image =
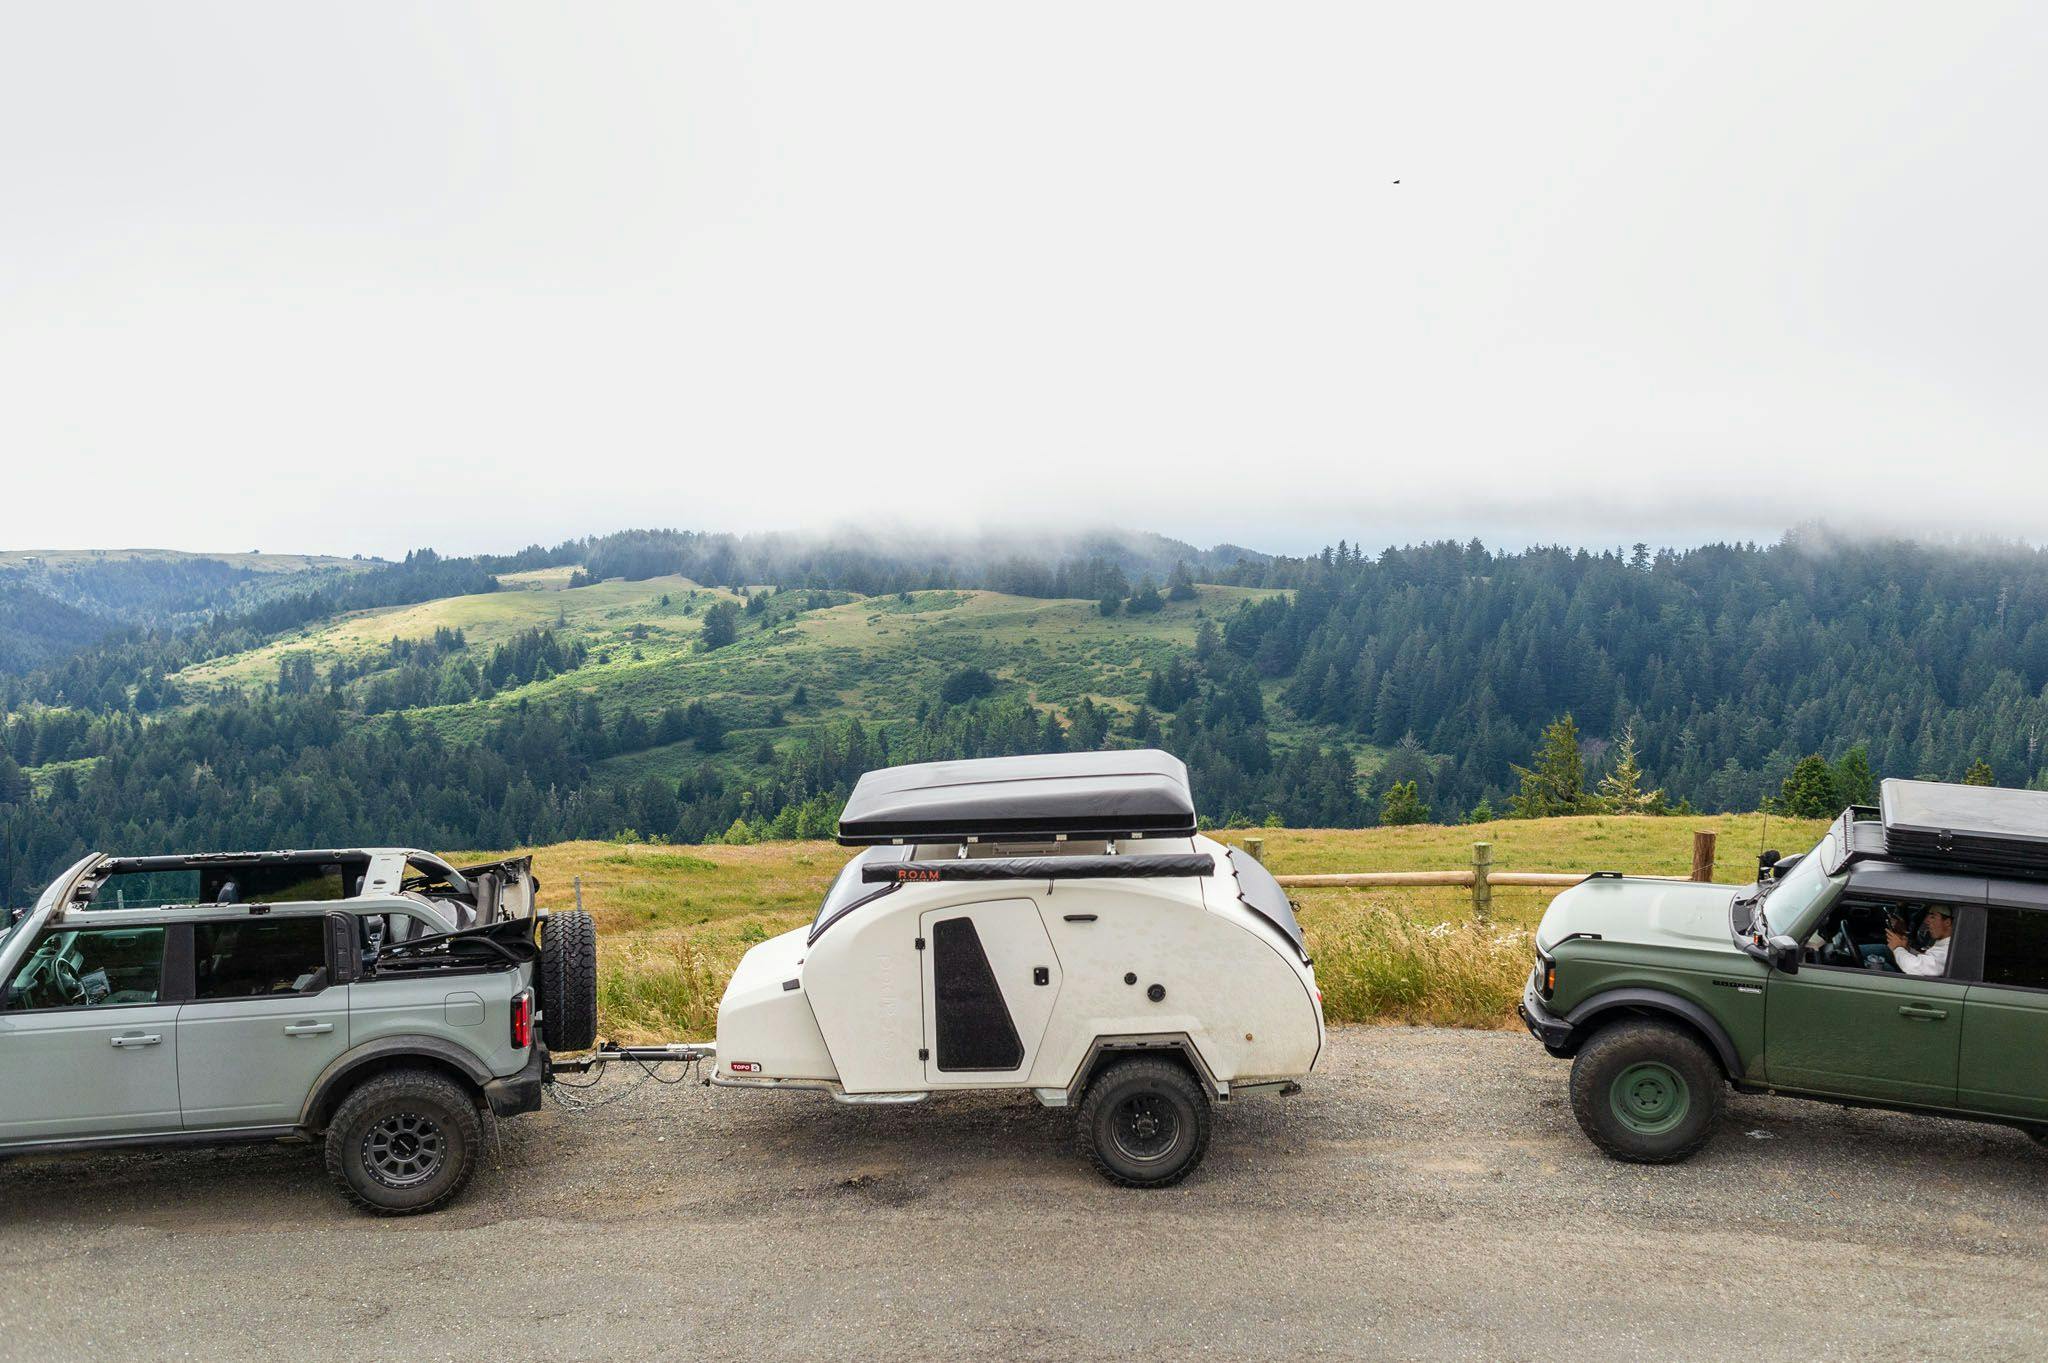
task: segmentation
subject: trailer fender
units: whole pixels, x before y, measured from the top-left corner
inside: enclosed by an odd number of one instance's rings
[[[1096,1037],[1066,1088],[1038,1088],[1033,1093],[1046,1107],[1069,1107],[1077,1105],[1087,1086],[1104,1066],[1125,1054],[1138,1052],[1173,1053],[1180,1057],[1196,1079],[1212,1097],[1223,1101],[1229,1096],[1229,1086],[1218,1080],[1190,1036],[1185,1033],[1159,1033]]]

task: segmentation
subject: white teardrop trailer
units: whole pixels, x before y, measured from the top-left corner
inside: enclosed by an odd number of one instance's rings
[[[1047,1107],[1079,1106],[1079,1141],[1105,1178],[1127,1186],[1164,1186],[1184,1178],[1204,1156],[1212,1104],[1259,1092],[1294,1093],[1319,1056],[1326,1032],[1310,958],[1286,893],[1254,858],[1199,835],[1184,764],[1164,752],[1145,750],[1033,756],[912,765],[870,772],[859,780],[840,820],[839,842],[864,849],[842,869],[812,924],[754,946],[740,963],[721,1002],[715,1048],[668,1048],[666,1053],[714,1060],[711,1083],[754,1090],[815,1089],[845,1103],[910,1103],[952,1090],[1028,1089]]]

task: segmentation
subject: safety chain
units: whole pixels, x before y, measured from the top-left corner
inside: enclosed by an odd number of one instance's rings
[[[559,1077],[545,1086],[558,1106],[571,1113],[582,1113],[608,1106],[625,1098],[651,1079],[662,1085],[681,1083],[698,1077],[700,1059],[652,1063],[635,1058],[631,1061],[642,1071],[626,1086],[601,1097],[582,1099],[572,1096],[574,1091],[596,1088],[604,1082],[602,1068],[597,1078],[583,1083],[566,1084]],[[672,1078],[661,1075],[658,1070],[665,1064],[680,1064],[683,1071]]]

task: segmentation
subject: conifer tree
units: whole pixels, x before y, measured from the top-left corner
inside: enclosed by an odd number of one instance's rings
[[[1988,787],[1995,784],[1994,772],[1988,762],[1978,758],[1970,767],[1963,778],[1963,784]]]
[[[1783,784],[1778,805],[1788,817],[1809,819],[1830,818],[1839,813],[1844,803],[1839,794],[1834,769],[1817,753],[1801,759]]]
[[[1520,791],[1509,800],[1512,818],[1540,818],[1591,812],[1597,804],[1584,788],[1584,764],[1574,717],[1568,712],[1547,726],[1531,767],[1512,766],[1521,783]]]
[[[1644,774],[1639,763],[1633,723],[1624,726],[1616,743],[1616,757],[1612,769],[1598,784],[1600,802],[1609,813],[1634,815],[1664,813],[1666,802],[1662,789],[1643,790]]]
[[[1395,826],[1426,823],[1430,816],[1429,808],[1419,796],[1417,781],[1394,782],[1388,787],[1382,798],[1380,815],[1382,825]]]
[[[1159,611],[1164,605],[1164,601],[1151,577],[1147,575],[1142,578],[1138,587],[1125,605],[1126,612],[1133,615],[1147,614]]]
[[[1860,743],[1848,750],[1835,766],[1836,794],[1843,805],[1867,805],[1875,803],[1877,796],[1877,785],[1875,775],[1869,763],[1867,746]]]

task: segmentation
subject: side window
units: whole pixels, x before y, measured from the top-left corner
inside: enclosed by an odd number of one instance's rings
[[[328,986],[325,918],[312,916],[271,918],[250,918],[198,924],[195,928],[195,1001],[217,1000],[315,992]]]
[[[2048,990],[2048,911],[1995,907],[1988,910],[1983,975],[1984,984]]]
[[[166,929],[159,927],[113,929],[55,929],[44,932],[20,963],[8,983],[0,1008],[9,1011],[153,1004],[159,1000]]]
[[[1955,910],[1948,904],[1936,902],[1905,902],[1887,903],[1849,900],[1826,913],[1805,944],[1809,965],[1931,978],[1946,978]]]

